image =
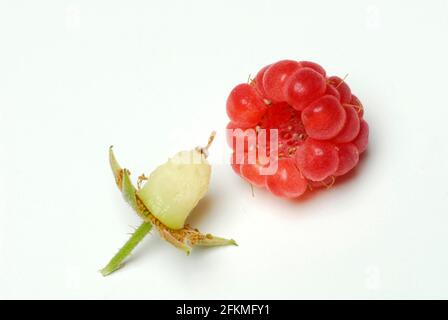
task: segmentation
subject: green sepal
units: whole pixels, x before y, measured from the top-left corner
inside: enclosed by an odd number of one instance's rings
[[[233,239],[227,239],[210,235],[207,235],[205,239],[200,240],[195,244],[198,246],[226,246],[231,245],[238,246],[237,242]]]

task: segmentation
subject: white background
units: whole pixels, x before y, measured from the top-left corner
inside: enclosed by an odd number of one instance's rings
[[[448,298],[448,263],[447,112],[448,1],[151,1],[2,1],[0,10],[0,298],[358,298]],[[230,89],[266,64],[285,58],[318,61],[332,74],[349,75],[347,81],[366,106],[365,116],[371,127],[370,147],[354,176],[332,188],[294,202],[278,199],[259,189],[252,198],[250,188],[223,163],[228,153],[223,135],[226,122],[225,101]],[[138,248],[126,267],[105,279],[97,272],[126,240],[138,220],[117,191],[107,163],[107,147],[113,143],[118,159],[136,175],[147,173],[177,151],[204,144],[211,130],[218,130],[218,139],[212,148],[213,174],[210,191],[194,212],[190,222],[201,230],[236,239],[241,246],[196,250],[188,257],[161,240],[155,231]]]

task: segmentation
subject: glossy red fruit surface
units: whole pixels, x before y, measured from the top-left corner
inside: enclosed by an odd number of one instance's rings
[[[326,72],[323,67],[318,64],[314,62],[308,61],[300,61],[299,63],[301,67],[305,67],[310,68],[319,73],[325,78],[326,76]]]
[[[324,95],[330,95],[335,97],[339,102],[340,100],[340,96],[339,92],[334,86],[330,85],[327,84],[327,87]]]
[[[315,181],[321,181],[334,174],[338,168],[339,162],[338,152],[336,147],[333,143],[325,141],[321,141],[308,138],[298,149],[296,153],[296,164],[306,178]]]
[[[263,80],[264,75],[266,71],[270,66],[271,65],[266,65],[268,66],[263,67],[257,74],[254,80],[254,84],[256,89],[258,92],[262,97],[266,97],[266,93],[264,89]]]
[[[356,96],[352,94],[352,97],[350,103],[351,106],[354,107],[358,114],[359,118],[362,118],[364,114],[364,108],[362,103],[357,96]]]
[[[340,102],[343,104],[350,103],[351,99],[351,90],[349,86],[347,84],[344,79],[341,78],[336,76],[333,76],[328,78],[328,83],[331,85],[339,92],[340,96]]]
[[[232,122],[245,128],[253,126],[259,122],[266,111],[267,108],[264,102],[257,92],[256,89],[248,84],[239,84],[231,92],[227,100],[227,113]]]
[[[286,101],[290,105],[297,110],[301,111],[305,108],[312,102],[323,95],[326,90],[326,82],[324,77],[319,73],[310,68],[301,68],[291,75],[285,85],[284,90]]]
[[[346,119],[345,124],[343,128],[333,140],[334,142],[339,143],[345,143],[353,141],[357,136],[359,132],[360,128],[360,120],[358,114],[354,108],[350,106],[345,106],[344,108],[346,115]]]
[[[285,101],[284,92],[283,88],[286,81],[289,77],[293,73],[301,67],[297,61],[289,60],[283,60],[278,62],[271,65],[265,72],[263,78],[263,85],[264,91],[266,96],[264,97],[274,102],[280,102]]]
[[[367,148],[368,143],[369,139],[369,127],[366,121],[365,120],[361,120],[360,126],[360,130],[358,135],[353,142],[353,143],[358,149],[360,154],[362,154]]]
[[[350,143],[343,144],[339,144],[337,148],[338,148],[338,152],[339,160],[338,168],[334,174],[336,176],[341,176],[347,173],[351,170],[358,164],[359,158],[359,152],[357,148],[354,144]]]
[[[333,138],[341,131],[345,124],[346,120],[346,113],[344,109],[337,99],[333,96],[323,96],[304,109],[301,116],[306,132],[311,138],[321,140],[327,140]]]
[[[320,181],[316,181],[308,180],[308,186],[312,189],[324,188],[328,188],[332,187],[336,180],[334,176],[330,176],[325,179]]]
[[[301,175],[300,171],[296,167],[293,159],[279,159],[278,164],[277,171],[272,175],[266,176],[266,186],[269,191],[275,195],[280,197],[289,198],[296,198],[303,194],[307,189],[307,180]]]
[[[263,174],[262,169],[269,163],[269,159],[259,156],[255,159],[255,163],[252,163],[249,156],[246,156],[245,159],[246,159],[245,163],[241,164],[240,172],[242,176],[252,184],[258,187],[264,187],[266,178],[266,175]]]

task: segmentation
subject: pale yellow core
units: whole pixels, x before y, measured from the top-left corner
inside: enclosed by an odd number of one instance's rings
[[[138,196],[153,215],[169,228],[174,229],[180,229],[184,227],[187,217],[207,191],[210,179],[211,171],[211,167],[207,161],[205,155],[198,150],[193,150],[189,151],[182,151],[176,154],[165,163],[156,168],[149,177],[147,182],[138,192]]]

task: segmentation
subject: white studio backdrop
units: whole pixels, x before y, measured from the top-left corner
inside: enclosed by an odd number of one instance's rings
[[[165,299],[282,298],[448,298],[447,258],[448,192],[446,184],[448,157],[446,122],[448,117],[446,97],[448,1],[441,1],[223,1],[2,1],[0,10],[0,298],[107,298]],[[351,87],[364,103],[371,132],[370,148],[352,179],[299,201],[284,201],[256,188],[253,198],[249,185],[236,176],[225,162],[228,156],[224,135],[227,120],[224,103],[231,89],[263,66],[281,59],[313,60],[323,65],[330,74],[347,75]],[[190,223],[207,232],[237,239],[239,246],[195,251],[188,257],[161,240],[155,231],[139,246],[125,268],[104,279],[98,271],[125,241],[139,219],[123,201],[115,186],[107,161],[108,146],[114,144],[117,157],[136,176],[150,171],[176,152],[204,144],[211,130],[218,130],[217,140],[210,150],[214,170],[208,195],[195,210]]]

